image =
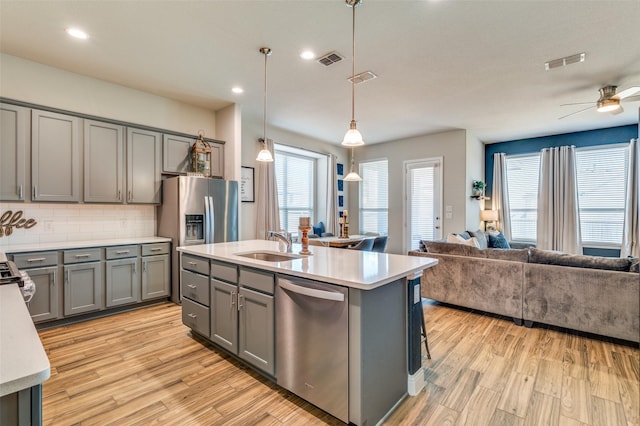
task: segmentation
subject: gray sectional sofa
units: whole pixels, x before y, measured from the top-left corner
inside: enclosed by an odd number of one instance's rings
[[[530,326],[535,322],[567,328],[640,343],[640,275],[638,271],[638,259],[620,259],[571,255],[541,250],[532,247],[523,249],[480,249],[467,245],[435,241],[423,241],[419,250],[410,251],[408,255],[438,258],[438,266],[424,270],[422,289],[423,297],[455,305],[512,317],[516,323]]]

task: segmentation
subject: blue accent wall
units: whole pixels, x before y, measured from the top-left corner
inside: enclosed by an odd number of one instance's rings
[[[493,158],[493,154],[498,153],[504,153],[508,155],[525,154],[539,152],[544,148],[572,145],[579,147],[585,147],[629,142],[631,139],[638,138],[638,124],[586,131],[541,137],[517,140],[485,145],[485,182],[487,183],[486,194],[490,196],[492,190],[493,170],[494,163]]]

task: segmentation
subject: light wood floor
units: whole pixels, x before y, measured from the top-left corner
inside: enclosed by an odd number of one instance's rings
[[[187,328],[182,325],[179,306],[169,303],[90,321],[39,332],[51,362],[52,376],[43,386],[43,412],[45,425],[139,425],[338,425],[342,423],[241,365],[233,359],[192,338]],[[451,308],[428,302],[424,305],[432,359],[424,361],[427,384],[422,394],[405,399],[384,424],[391,425],[624,425],[640,425],[640,350],[634,348],[547,329],[519,327],[507,320]]]

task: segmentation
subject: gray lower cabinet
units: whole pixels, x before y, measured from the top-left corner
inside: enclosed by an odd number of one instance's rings
[[[211,317],[210,336],[211,340],[230,352],[238,354],[238,307],[237,303],[238,297],[238,289],[237,284],[231,284],[211,278],[211,301],[210,305],[211,313]]]
[[[130,258],[118,260],[108,260],[105,266],[106,270],[105,277],[106,307],[112,307],[140,302],[140,293],[139,258]]]
[[[79,202],[81,197],[80,188],[80,175],[81,169],[80,142],[82,137],[81,118],[51,112],[38,110],[32,110],[31,129],[31,171],[32,201],[69,202]]]
[[[29,132],[29,110],[25,108],[8,104],[0,104],[0,201],[24,201],[26,188],[27,152]]]
[[[25,270],[33,281],[36,287],[36,292],[31,300],[28,304],[28,308],[32,318],[35,323],[47,320],[53,320],[59,318],[59,295],[58,272],[58,266],[53,266],[44,268],[30,269]]]
[[[117,125],[84,119],[84,201],[100,203],[123,203],[124,151],[124,127]]]
[[[271,375],[275,375],[275,344],[274,321],[274,296],[265,294],[245,288],[240,288],[238,298],[239,313],[238,332],[238,354],[242,359]]]
[[[64,266],[65,281],[64,290],[64,316],[79,314],[103,309],[103,297],[102,262],[89,262],[67,265]]]
[[[168,254],[152,256],[142,257],[142,301],[146,300],[170,296],[170,258]]]

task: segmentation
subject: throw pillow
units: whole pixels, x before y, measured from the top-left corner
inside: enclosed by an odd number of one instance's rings
[[[483,231],[479,230],[475,231],[467,231],[467,233],[469,233],[471,237],[475,237],[478,241],[479,247],[481,249],[486,249],[489,247],[486,235]]]
[[[313,234],[315,234],[319,236],[323,233],[325,232],[325,227],[323,222],[322,221],[317,224],[312,226],[313,230]]]
[[[473,237],[471,237],[468,239],[464,239],[462,236],[454,234],[449,234],[447,237],[447,242],[449,243],[453,243],[466,245],[478,248],[480,248],[477,239]]]
[[[488,243],[489,247],[493,248],[506,249],[510,249],[510,246],[505,236],[501,233],[496,233],[498,234],[489,234],[489,241]]]
[[[466,240],[468,240],[472,237],[471,236],[468,232],[464,232],[460,233],[454,234],[459,236]]]

